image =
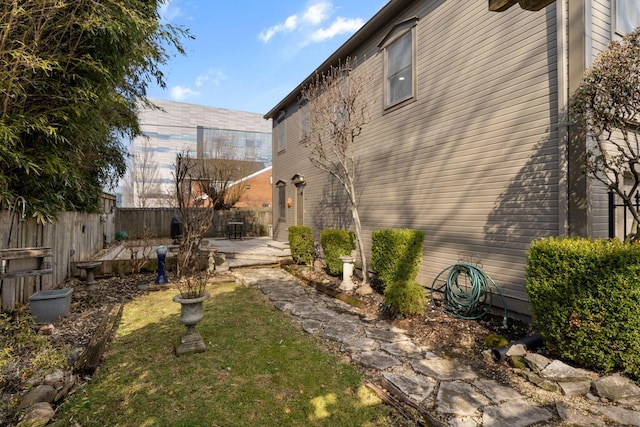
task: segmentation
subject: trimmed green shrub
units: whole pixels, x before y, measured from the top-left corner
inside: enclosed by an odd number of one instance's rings
[[[526,289],[528,293],[534,320],[548,347],[562,358],[608,373],[614,370],[622,370],[633,378],[640,379],[640,244],[622,243],[616,240],[591,240],[579,238],[549,238],[533,242],[529,247],[526,271]]]
[[[422,314],[427,303],[426,290],[414,280],[412,281],[396,281],[389,284],[385,287],[384,294],[386,304],[393,315],[401,315],[408,316]]]
[[[311,228],[306,226],[292,226],[288,228],[289,233],[288,236],[291,254],[294,261],[298,264],[302,264],[309,265],[313,264],[315,257],[314,243]]]
[[[350,255],[352,251],[356,249],[355,240],[355,233],[346,230],[336,229],[326,229],[321,231],[320,236],[320,243],[323,251],[329,274],[336,276],[343,274],[343,263],[339,257],[345,255]]]
[[[376,273],[377,277],[382,283],[382,291],[391,283],[396,282],[408,282],[415,281],[419,270],[424,242],[424,234],[421,230],[407,229],[383,229],[372,232],[372,247],[371,268]]]
[[[421,230],[407,229],[383,229],[372,232],[372,252],[371,267],[376,273],[378,278],[382,283],[383,292],[385,297],[385,302],[393,314],[412,315],[423,312],[426,302],[426,291],[416,280],[422,258],[424,239],[424,234]]]

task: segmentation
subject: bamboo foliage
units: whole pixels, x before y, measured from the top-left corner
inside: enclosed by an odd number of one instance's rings
[[[133,137],[139,133],[136,111],[138,103],[149,104],[146,98],[146,87],[151,80],[164,85],[160,67],[168,58],[168,48],[183,52],[179,39],[189,37],[186,31],[160,23],[157,8],[162,0],[7,0],[0,3],[0,204],[10,206],[15,198],[22,196],[27,200],[30,214],[41,222],[49,220],[62,210],[96,211],[102,188],[115,184],[126,170],[126,151],[121,141],[123,135]]]

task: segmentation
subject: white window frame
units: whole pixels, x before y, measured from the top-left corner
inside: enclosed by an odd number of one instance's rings
[[[384,108],[388,109],[396,106],[415,98],[416,94],[416,28],[417,18],[413,18],[398,25],[388,34],[379,46],[383,50],[384,66]],[[406,41],[406,38],[410,38],[409,66],[411,71],[402,75],[396,71],[392,76],[390,73],[390,63],[389,56],[391,51],[398,46],[402,41]],[[394,98],[392,87],[394,79],[403,80],[407,77],[411,79],[409,92]]]
[[[613,0],[613,33],[619,36],[623,36],[628,33],[631,32],[640,25],[640,7],[638,4],[637,0]],[[619,19],[622,15],[628,19],[623,20]],[[637,7],[634,9],[634,5]]]

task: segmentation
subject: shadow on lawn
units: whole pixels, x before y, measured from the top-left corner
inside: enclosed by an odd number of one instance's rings
[[[117,335],[109,346],[103,363],[93,379],[80,389],[59,409],[56,419],[59,425],[78,423],[84,426],[101,425],[207,425],[253,426],[258,425],[402,425],[403,420],[365,388],[362,376],[355,368],[322,350],[313,339],[304,333],[270,305],[258,291],[236,284],[225,284],[208,287],[211,299],[204,303],[205,316],[196,328],[205,339],[207,352],[175,357],[173,347],[185,330],[179,319],[179,304],[170,301],[177,291],[173,290],[151,293],[126,305]]]

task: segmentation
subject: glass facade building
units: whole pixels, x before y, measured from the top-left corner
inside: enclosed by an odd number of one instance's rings
[[[163,100],[151,99],[161,109],[141,109],[139,116],[142,135],[129,142],[129,149],[131,160],[127,176],[116,193],[119,207],[164,207],[172,205],[174,181],[173,173],[176,155],[187,151],[191,156],[201,158],[217,158],[221,157],[262,163],[265,168],[272,165],[272,141],[271,120],[265,120],[261,114]]]

